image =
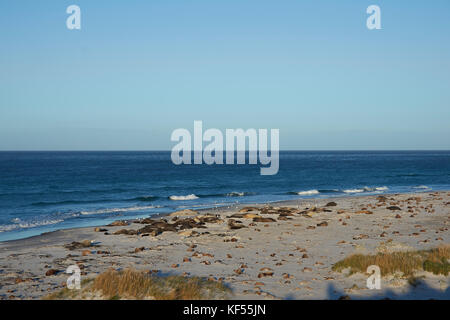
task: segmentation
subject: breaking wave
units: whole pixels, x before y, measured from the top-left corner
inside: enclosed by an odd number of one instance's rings
[[[363,189],[346,189],[342,191],[345,193],[360,193],[366,191]]]
[[[301,191],[295,193],[298,195],[313,195],[321,193],[317,190],[313,189],[314,190]]]
[[[136,211],[150,209],[156,208],[159,206],[133,206],[135,207],[117,208],[112,208],[104,209],[89,211],[81,211],[80,214],[83,215],[90,215],[101,214],[110,213],[123,212]]]
[[[21,221],[18,217],[12,220],[16,223],[5,225],[1,225],[0,228],[0,232],[4,232],[9,231],[20,229],[25,229],[42,226],[55,224],[65,221],[62,219],[55,219],[30,222]]]
[[[368,192],[381,191],[385,191],[389,190],[389,188],[385,186],[381,186],[383,187],[366,187],[362,188],[346,189],[342,191],[345,193],[357,193]]]
[[[227,193],[226,196],[231,197],[241,197],[249,195],[251,195],[254,193],[244,192],[229,192],[231,193]]]
[[[192,200],[200,198],[194,194],[190,194],[190,195],[183,196],[179,196],[173,195],[168,198],[171,200],[177,201],[186,200]]]

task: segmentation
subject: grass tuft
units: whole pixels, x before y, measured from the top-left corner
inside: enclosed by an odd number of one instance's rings
[[[222,283],[197,277],[169,276],[161,276],[153,275],[147,272],[128,269],[121,271],[111,269],[99,275],[87,286],[82,287],[81,292],[65,288],[44,298],[47,299],[79,299],[88,296],[92,298],[109,299],[107,300],[130,299],[181,300],[226,299],[231,290]]]
[[[434,274],[442,274],[447,276],[450,271],[450,265],[447,260],[450,259],[450,245],[445,245],[440,247],[427,250],[410,251],[386,253],[379,253],[375,255],[370,255],[354,254],[334,264],[332,268],[335,271],[341,272],[343,269],[350,268],[350,274],[358,272],[365,273],[367,269],[370,265],[377,265],[380,269],[382,275],[394,274],[396,272],[402,272],[404,276],[412,276],[414,272],[422,270],[431,272]]]

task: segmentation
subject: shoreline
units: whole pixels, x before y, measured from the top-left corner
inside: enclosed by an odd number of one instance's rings
[[[250,206],[257,206],[274,205],[281,206],[298,205],[302,202],[314,203],[323,200],[321,201],[330,200],[328,201],[352,198],[375,197],[381,195],[385,196],[409,194],[417,194],[439,192],[450,192],[450,189],[446,190],[435,190],[431,189],[427,190],[412,192],[401,192],[391,193],[387,192],[376,194],[354,194],[334,196],[324,197],[301,198],[288,200],[277,200],[264,202],[232,203],[221,205],[214,205],[214,206],[197,209],[196,206],[191,207],[187,205],[183,206],[179,210],[190,209],[200,212],[216,212],[220,213],[231,210],[238,210],[243,207]],[[0,241],[0,246],[5,243],[11,243],[22,240],[35,239],[40,240],[39,237],[46,237],[51,234],[66,231],[71,231],[94,228],[106,225],[102,223],[96,223],[89,226],[85,226],[64,228],[49,231],[23,238],[13,239]],[[163,218],[168,216],[172,213],[178,211],[178,209],[167,213],[157,213],[153,215],[148,215],[149,218]],[[106,220],[134,220],[139,219],[132,217],[118,217],[114,219],[109,218]]]
[[[276,201],[271,203],[239,204],[197,210],[196,214],[186,215],[186,211],[175,219],[173,213],[150,217],[154,220],[161,218],[170,223],[191,218],[217,217],[216,221],[208,222],[185,230],[165,231],[158,235],[113,234],[121,229],[138,231],[148,225],[133,222],[125,226],[103,226],[108,232],[96,232],[96,227],[83,227],[58,230],[26,238],[0,242],[0,299],[37,299],[62,288],[68,275],[63,272],[71,264],[83,265],[83,277],[94,277],[110,268],[146,270],[159,270],[163,273],[198,276],[209,278],[221,279],[233,289],[233,299],[334,299],[349,293],[355,298],[380,298],[399,295],[407,286],[405,279],[390,279],[388,288],[380,293],[364,288],[366,275],[358,274],[349,276],[330,270],[333,264],[355,252],[369,254],[378,252],[380,246],[386,246],[393,250],[426,249],[450,243],[448,228],[450,224],[450,191],[423,191],[413,193],[366,195]],[[449,299],[449,277],[426,274],[427,290],[408,291],[405,297]],[[288,207],[293,213],[286,216],[271,211],[264,213],[260,209],[266,207]],[[66,249],[67,245],[73,242],[80,242],[89,239],[94,246],[83,249]],[[250,212],[264,218],[260,221],[246,218],[239,211],[246,207],[254,207]],[[259,278],[262,266],[272,269],[274,276]],[[428,289],[446,282],[446,286],[442,293]],[[49,269],[59,270],[55,276],[45,276]],[[386,209],[391,204],[401,209],[393,211]],[[376,198],[381,196],[387,199],[383,205]],[[232,223],[237,223],[239,228],[230,228]],[[326,206],[330,202],[335,202],[336,206]],[[365,210],[372,214],[360,214]]]

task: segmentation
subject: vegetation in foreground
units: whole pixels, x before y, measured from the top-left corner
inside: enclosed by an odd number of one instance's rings
[[[99,275],[94,279],[86,280],[82,282],[80,290],[70,290],[65,288],[55,293],[48,295],[43,299],[143,299],[166,300],[190,300],[213,299],[226,299],[231,292],[223,283],[198,277],[186,277],[173,275],[169,276],[162,276],[154,275],[148,272],[127,269],[122,271],[118,271],[111,269]]]
[[[354,254],[340,261],[333,265],[332,270],[340,272],[345,269],[350,268],[350,274],[358,272],[365,273],[367,269],[370,265],[376,265],[380,268],[382,276],[398,272],[402,272],[404,276],[411,276],[418,271],[427,271],[437,275],[441,274],[447,276],[450,271],[450,245],[445,245],[433,249],[412,251],[385,253],[379,253],[375,255],[370,255]]]

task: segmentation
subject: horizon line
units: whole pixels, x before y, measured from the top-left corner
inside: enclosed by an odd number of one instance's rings
[[[281,149],[277,151],[282,152],[332,152],[330,151],[354,152],[361,151],[359,152],[390,151],[403,151],[407,152],[416,151],[450,151],[450,147],[449,149]],[[49,149],[47,150],[44,149],[40,150],[0,150],[0,152],[172,152],[172,150],[156,149],[151,149],[147,150],[143,149],[128,150],[124,149],[100,149],[96,150],[92,149],[82,150],[84,149],[64,150],[53,150]],[[249,152],[249,150],[234,150],[234,152]],[[202,152],[205,150],[191,150],[191,152]],[[222,150],[222,152],[226,152],[226,150]]]

